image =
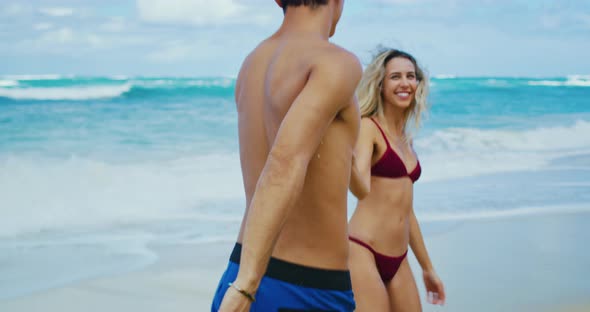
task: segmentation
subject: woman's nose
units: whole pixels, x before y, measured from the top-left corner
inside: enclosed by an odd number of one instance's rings
[[[410,85],[409,80],[407,77],[402,77],[401,80],[400,84],[403,86],[408,86]]]

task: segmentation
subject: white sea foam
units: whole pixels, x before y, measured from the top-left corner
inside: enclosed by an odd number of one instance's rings
[[[188,217],[204,221],[235,221],[234,212],[224,214],[217,211],[201,210],[201,206],[207,203],[235,201],[241,203],[243,192],[238,155],[220,155],[198,156],[170,161],[149,161],[130,164],[116,164],[87,159],[48,160],[19,157],[3,157],[0,161],[0,215],[0,236],[45,230],[60,229],[75,226],[97,226],[108,224],[162,220]],[[235,210],[235,217],[240,215],[244,205],[229,208]]]
[[[0,79],[0,87],[14,87],[19,85],[19,82],[17,80],[5,79]]]
[[[76,158],[57,160],[6,155],[0,158],[0,212],[4,216],[0,221],[0,236],[64,227],[185,218],[207,223],[238,223],[243,213],[243,190],[238,154],[212,154],[172,160],[138,160],[133,163],[112,163],[101,160]],[[579,121],[569,126],[520,130],[488,130],[465,128],[445,129],[416,140],[415,145],[424,169],[422,181],[444,180],[499,172],[542,169],[557,157],[590,153],[590,122]],[[220,203],[223,208],[211,210],[209,203]]]
[[[547,215],[568,214],[585,213],[590,212],[590,205],[584,204],[572,204],[568,205],[558,205],[538,207],[523,207],[506,210],[484,210],[460,213],[456,212],[443,214],[429,213],[419,214],[418,217],[421,222],[459,221],[491,219],[497,219],[517,217],[537,215]]]
[[[560,87],[564,86],[573,87],[590,87],[590,76],[582,75],[571,75],[567,77],[567,80],[539,80],[529,81],[528,84],[532,86],[543,86]]]
[[[491,173],[521,170],[534,170],[545,166],[553,159],[560,157],[590,152],[590,122],[584,121],[579,121],[570,126],[531,129],[527,130],[487,130],[468,128],[454,128],[437,131],[426,137],[417,139],[415,145],[424,167],[424,180],[440,180]]]
[[[46,74],[32,75],[34,74],[29,74],[27,75],[7,75],[3,76],[3,78],[23,81],[42,80],[58,80],[66,78],[72,78],[76,76],[70,75]]]
[[[130,91],[132,86],[131,84],[122,84],[124,85],[104,86],[96,86],[82,87],[78,86],[68,87],[56,87],[50,88],[46,87],[30,88],[0,89],[0,97],[4,97],[19,100],[82,100],[108,98],[112,98],[120,96],[125,93]]]
[[[110,76],[107,78],[114,80],[126,80],[130,79],[130,77],[125,75],[112,75],[114,76]]]
[[[438,79],[453,79],[457,78],[456,75],[446,74],[437,74],[439,75],[434,75],[433,78]]]
[[[229,78],[223,78],[221,79],[206,80],[202,79],[189,81],[187,84],[189,85],[196,86],[207,86],[207,87],[211,86],[224,87],[230,87],[234,80]]]

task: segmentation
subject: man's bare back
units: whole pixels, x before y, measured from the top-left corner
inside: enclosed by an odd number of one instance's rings
[[[347,264],[348,243],[345,239],[347,235],[347,197],[352,151],[356,141],[359,124],[359,115],[357,107],[351,97],[348,104],[337,114],[321,139],[309,163],[303,188],[283,226],[272,255],[278,258],[309,266],[338,269],[345,269]],[[243,64],[236,86],[236,98],[239,120],[240,153],[247,204],[251,201],[259,178],[281,123],[295,99],[305,86],[313,69],[323,62],[333,62],[335,57],[345,58],[351,56],[345,50],[323,40],[313,40],[303,37],[277,35],[268,39],[253,51]],[[305,114],[314,114],[314,104],[310,103],[308,110]],[[293,128],[293,131],[300,132],[304,129]],[[238,240],[242,242],[243,229]],[[309,144],[307,138],[302,144]]]
[[[354,97],[354,91],[362,73],[358,59],[352,54],[328,41],[339,18],[332,25],[328,24],[342,4],[341,0],[331,0],[323,8],[289,7],[283,25],[279,31],[259,45],[244,61],[236,85],[236,99],[239,122],[240,155],[247,207],[232,258],[239,268],[228,268],[227,275],[235,274],[235,279],[220,305],[223,311],[247,311],[248,305],[244,298],[255,293],[258,299],[267,301],[261,306],[267,308],[270,302],[296,300],[300,299],[278,299],[280,294],[272,295],[262,282],[263,277],[281,271],[298,271],[299,277],[270,276],[287,283],[303,285],[310,283],[308,289],[319,288],[345,290],[351,288],[347,269],[348,255],[347,220],[347,195],[353,151],[358,134],[360,115]],[[354,303],[351,289],[349,298],[329,308],[352,310]],[[334,273],[334,281],[330,284],[314,280],[318,274],[330,278]],[[303,306],[314,308],[326,308],[310,304]],[[284,260],[293,267],[285,268]],[[308,269],[317,271],[306,274]],[[323,270],[331,270],[325,276]]]

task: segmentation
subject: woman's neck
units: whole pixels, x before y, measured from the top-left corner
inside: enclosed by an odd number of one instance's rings
[[[385,104],[383,110],[383,116],[385,119],[386,124],[385,124],[387,132],[396,137],[403,138],[404,134],[405,123],[404,118],[405,108],[401,108]]]

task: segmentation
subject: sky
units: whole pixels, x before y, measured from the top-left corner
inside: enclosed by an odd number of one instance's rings
[[[235,76],[244,57],[262,40],[274,32],[282,22],[282,10],[271,0],[0,0],[0,75],[28,74],[122,75],[187,76]],[[413,54],[432,75],[550,77],[590,73],[590,0],[346,0],[342,18],[332,41],[357,54],[363,64],[367,64],[378,45],[401,49]]]

